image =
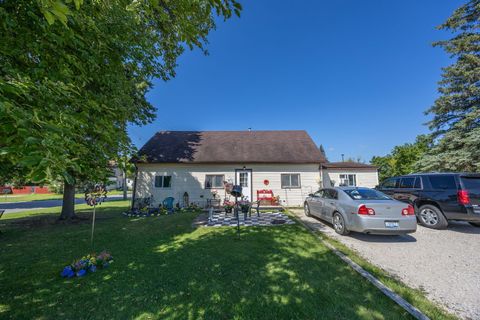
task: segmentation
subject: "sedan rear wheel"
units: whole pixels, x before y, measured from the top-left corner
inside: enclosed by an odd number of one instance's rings
[[[333,225],[334,229],[338,234],[343,235],[347,235],[349,232],[346,227],[344,218],[343,217],[340,213],[336,212],[333,216]]]
[[[419,218],[422,225],[429,228],[436,229],[443,229],[447,227],[448,223],[443,214],[438,208],[432,205],[425,205],[419,208]]]
[[[304,205],[304,212],[307,217],[310,217],[311,216],[310,211],[309,205],[306,203]]]

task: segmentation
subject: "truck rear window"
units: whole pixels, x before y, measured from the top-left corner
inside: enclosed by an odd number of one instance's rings
[[[433,189],[457,190],[457,187],[454,176],[450,175],[441,175],[435,176],[433,175],[428,177],[431,185]]]
[[[465,189],[468,190],[480,190],[480,177],[467,177],[463,176],[465,177],[461,177],[462,182]]]

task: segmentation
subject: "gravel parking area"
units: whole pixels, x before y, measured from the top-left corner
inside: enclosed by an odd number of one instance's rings
[[[404,236],[386,236],[352,233],[348,236],[341,236],[335,233],[332,227],[314,218],[305,217],[302,210],[292,210],[300,219],[324,233],[338,240],[357,252],[368,261],[380,267],[409,286],[424,290],[429,298],[444,306],[453,313],[465,319],[480,319],[480,228],[476,228],[462,222],[452,222],[447,230],[433,230],[419,226],[416,233]]]

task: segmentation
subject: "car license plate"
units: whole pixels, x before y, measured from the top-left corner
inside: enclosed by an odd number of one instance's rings
[[[385,221],[385,227],[388,228],[398,228],[399,226],[399,222],[397,221]]]

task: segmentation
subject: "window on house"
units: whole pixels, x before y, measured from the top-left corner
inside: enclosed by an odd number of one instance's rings
[[[243,187],[249,187],[248,182],[248,172],[240,172],[239,175],[239,185]]]
[[[356,186],[356,175],[354,174],[340,174],[339,179],[340,177],[340,186]]]
[[[171,176],[155,176],[155,187],[158,188],[170,188],[171,186]]]
[[[206,175],[205,180],[205,189],[222,188],[223,188],[224,176],[225,175]]]
[[[301,187],[300,182],[300,174],[281,174],[281,188],[299,188]]]

